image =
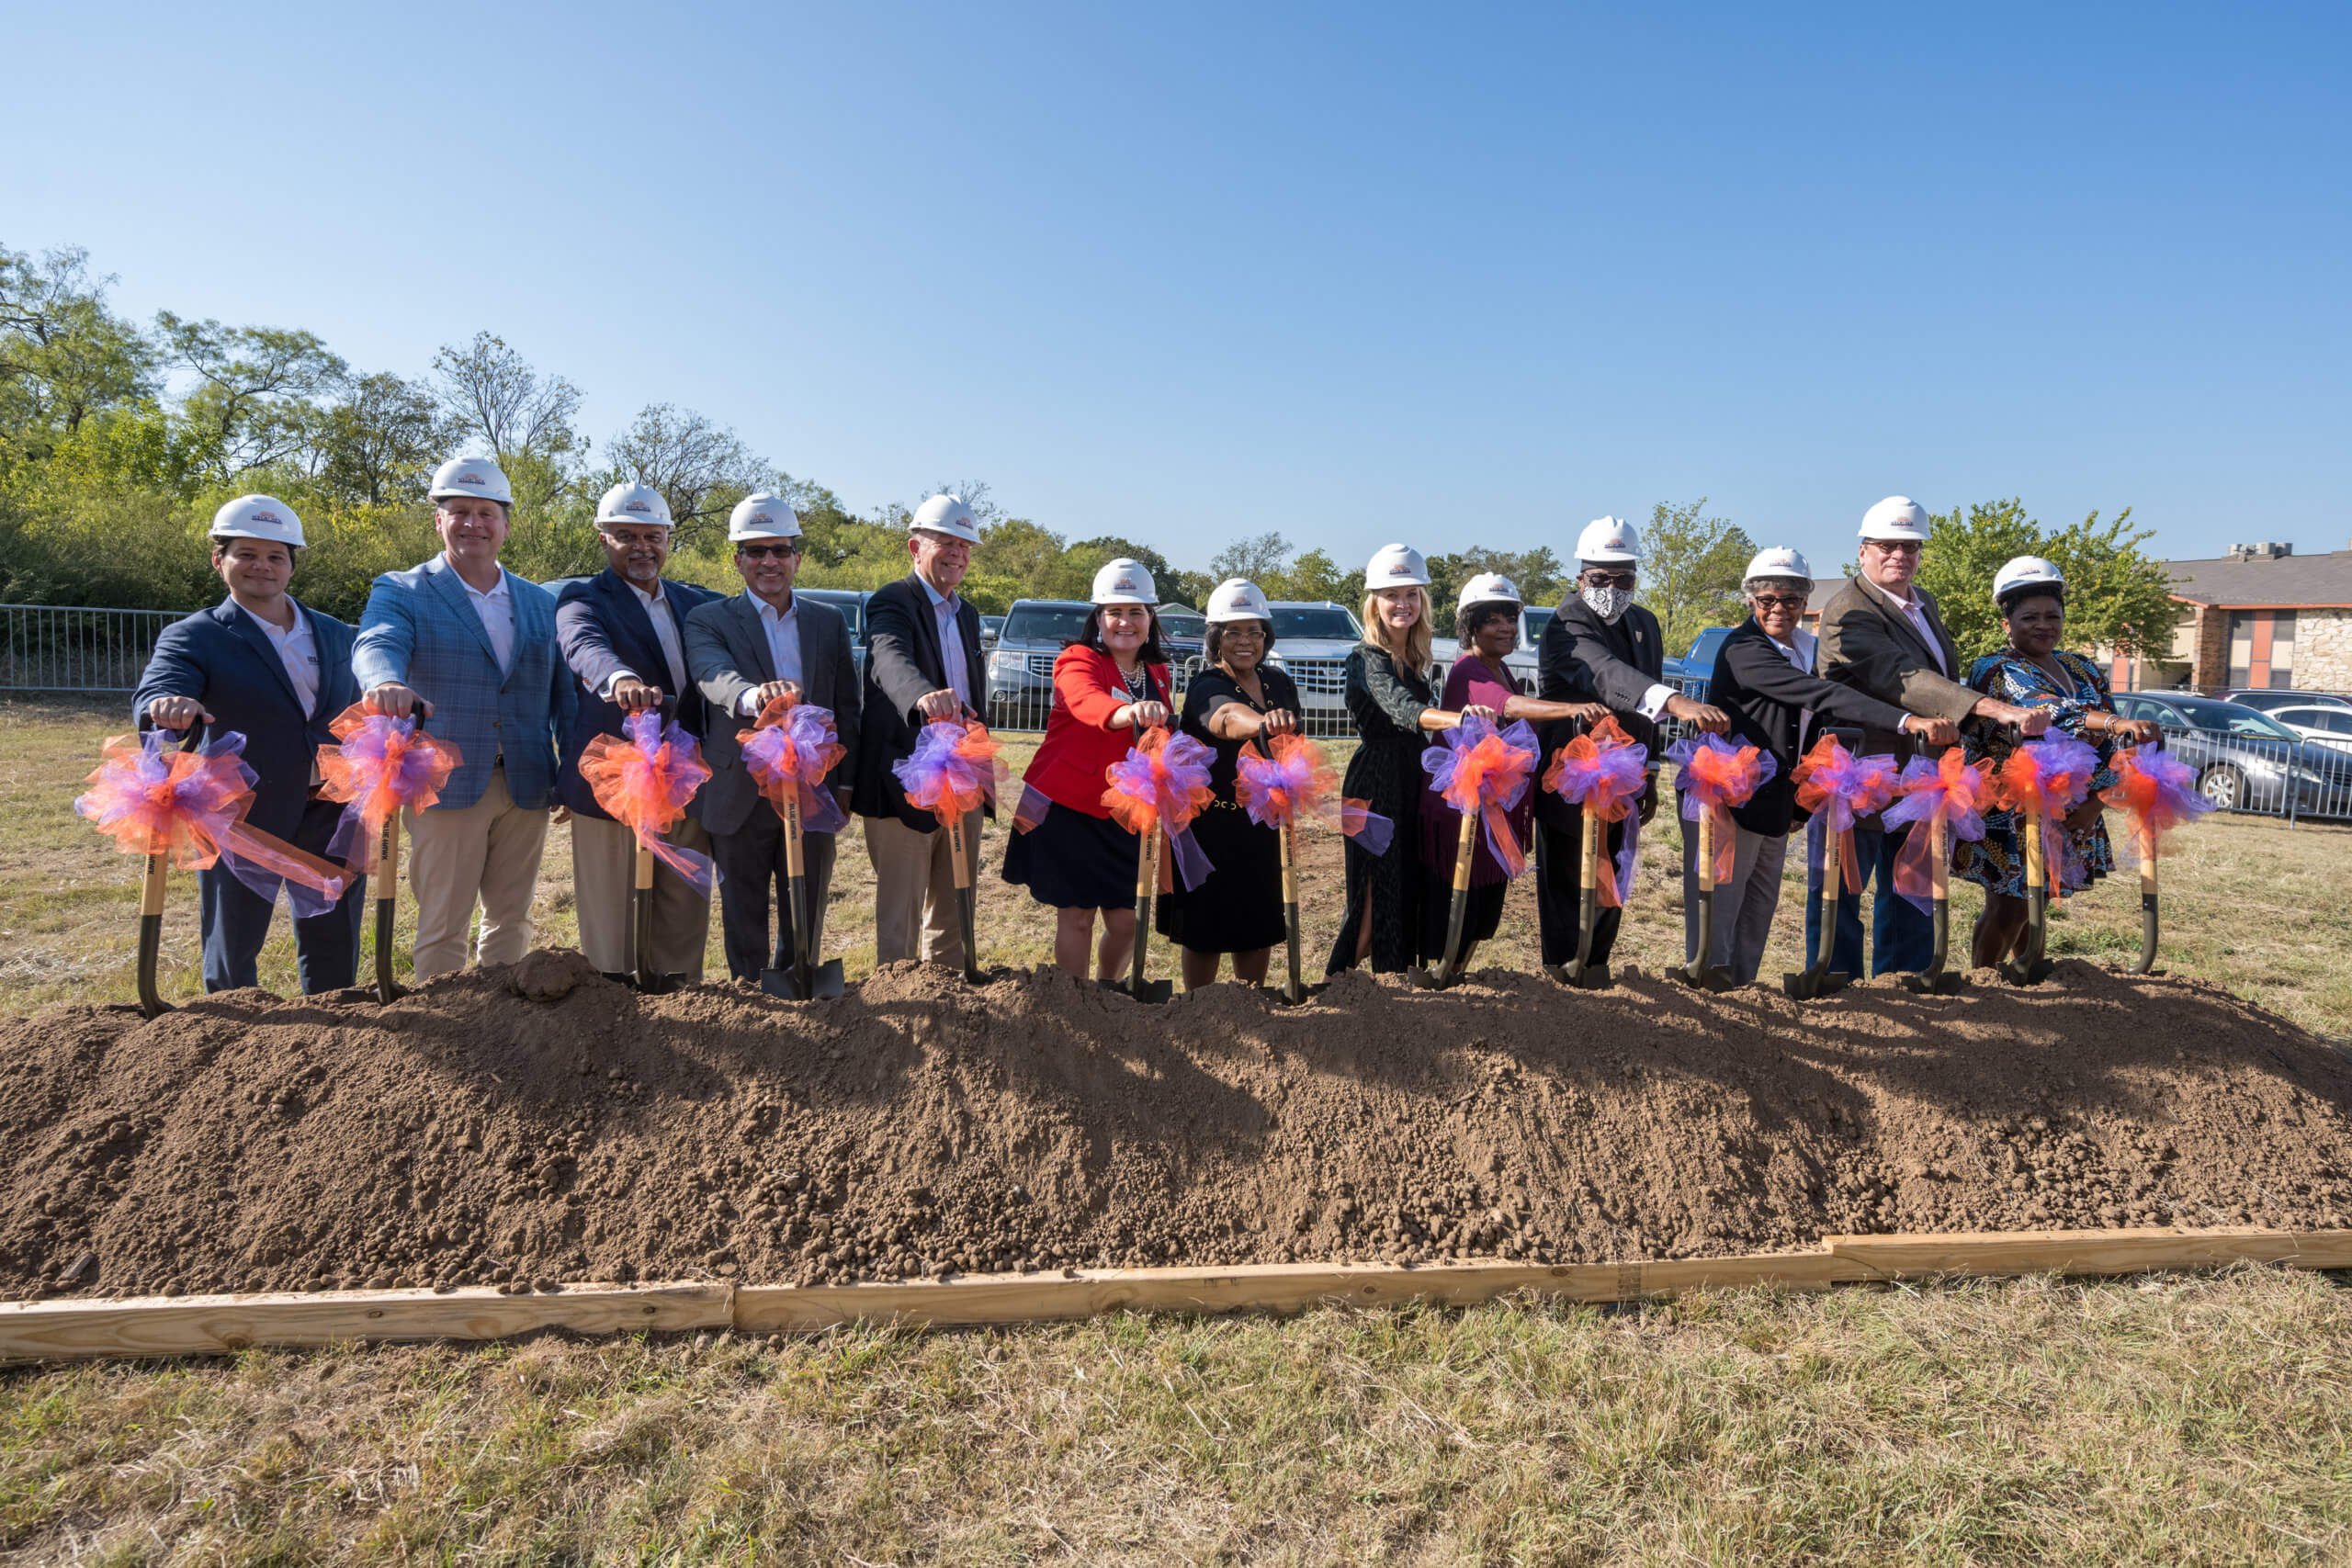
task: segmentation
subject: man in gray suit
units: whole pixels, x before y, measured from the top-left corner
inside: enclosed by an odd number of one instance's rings
[[[700,811],[719,872],[723,948],[734,977],[756,981],[763,969],[786,967],[794,949],[783,824],[741,758],[739,738],[771,700],[788,692],[835,715],[837,738],[854,750],[859,727],[860,690],[845,619],[836,609],[792,592],[801,557],[801,526],[794,509],[775,494],[756,491],[734,507],[728,533],[746,592],[696,607],[686,618],[685,649],[689,671],[707,706],[704,757],[713,774],[700,794]],[[808,952],[812,964],[820,950],[823,912],[835,858],[835,831],[803,831],[809,913]],[[846,754],[830,776],[835,801],[846,815],[852,757]],[[772,891],[780,916],[773,942],[767,922]]]

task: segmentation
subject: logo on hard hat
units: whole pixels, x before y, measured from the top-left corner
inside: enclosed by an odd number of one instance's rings
[[[469,473],[459,475],[458,482],[463,483],[481,484],[487,482],[479,475]]]
[[[277,523],[281,521],[276,514],[266,511],[257,511],[250,514],[250,521],[256,522]]]
[[[1115,581],[1114,587],[1123,590],[1134,590],[1137,585],[1133,576],[1123,575]]]
[[[773,520],[766,513],[757,513],[752,515],[749,522],[759,525],[771,525]]]
[[[647,512],[650,510],[647,502],[640,499],[628,502],[623,509],[634,512]]]

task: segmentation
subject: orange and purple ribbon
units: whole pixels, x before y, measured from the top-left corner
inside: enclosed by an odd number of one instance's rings
[[[220,863],[256,896],[274,904],[281,885],[296,917],[308,919],[332,910],[350,886],[354,874],[244,822],[258,775],[242,760],[246,738],[240,732],[223,732],[194,751],[179,751],[175,739],[161,728],[109,739],[103,747],[104,761],[86,780],[91,788],[74,800],[74,810],[116,841],[120,853],[168,856],[178,869],[204,870]]]
[[[1543,778],[1543,785],[1602,823],[1627,820],[1647,786],[1647,749],[1631,739],[1612,714],[1587,732],[1575,737],[1557,751]],[[1638,821],[1630,824],[1613,864],[1614,875],[1600,879],[1597,890],[1602,906],[1620,908],[1630,893],[1638,843]]]
[[[761,792],[782,817],[788,800],[797,800],[804,831],[837,832],[847,826],[847,818],[831,791],[821,786],[824,779],[845,755],[847,749],[837,740],[836,719],[831,710],[800,702],[787,693],[771,699],[763,708],[752,730],[738,732],[741,756]]]
[[[598,805],[616,822],[632,829],[639,847],[649,851],[707,898],[718,882],[718,871],[709,857],[667,841],[662,835],[683,819],[696,791],[711,775],[692,736],[673,720],[665,724],[657,712],[639,712],[624,718],[625,738],[599,735],[589,740],[578,765]]]
[[[1797,805],[1814,815],[1808,829],[1808,850],[1818,863],[1825,833],[1838,834],[1844,886],[1848,893],[1860,894],[1864,886],[1852,832],[1860,819],[1880,812],[1894,799],[1903,777],[1893,756],[1885,754],[1853,755],[1832,734],[1824,733],[1791,773]]]
[[[1153,726],[1121,761],[1105,769],[1108,785],[1101,799],[1109,815],[1129,832],[1144,835],[1158,828],[1165,829],[1175,866],[1188,890],[1198,886],[1215,869],[1188,830],[1190,821],[1214,799],[1209,773],[1214,753],[1207,745],[1189,736]]]
[[[1925,914],[1933,914],[1934,825],[1940,819],[1947,828],[1947,844],[1983,840],[1985,829],[1983,812],[1994,804],[1994,788],[1986,763],[1968,763],[1959,747],[1947,749],[1937,761],[1914,756],[1905,766],[1898,779],[1897,798],[1882,812],[1882,826],[1890,832],[1909,823],[1913,829],[1894,862],[1894,882],[1896,892]]]
[[[2019,746],[1997,765],[1992,775],[1996,807],[2041,818],[2046,886],[2053,899],[2063,898],[2065,883],[2072,874],[2078,887],[2087,883],[2087,874],[2063,818],[2088,797],[2089,784],[2099,765],[2096,749],[2070,736],[2054,734]]]
[[[1263,750],[1254,739],[1242,747],[1236,764],[1235,798],[1253,823],[1280,829],[1294,826],[1303,818],[1335,828],[1375,856],[1385,853],[1393,839],[1394,823],[1386,816],[1372,811],[1366,800],[1338,797],[1335,772],[1321,748],[1302,735],[1287,733],[1269,738]]]
[[[1421,768],[1430,775],[1429,788],[1458,813],[1476,815],[1483,828],[1485,844],[1507,877],[1515,878],[1526,869],[1526,856],[1508,817],[1527,795],[1541,749],[1531,727],[1522,719],[1498,729],[1490,719],[1466,716],[1456,728],[1442,733],[1442,745],[1424,749],[1419,757]]]
[[[1001,764],[997,758],[1002,744],[978,720],[949,719],[928,722],[918,736],[912,753],[891,765],[910,804],[935,814],[944,826],[963,819],[985,802],[994,804]]]
[[[451,773],[463,763],[458,749],[448,741],[419,733],[414,719],[395,719],[361,703],[347,707],[329,727],[339,743],[317,749],[322,797],[346,805],[327,852],[356,872],[374,871],[384,826],[402,807],[422,811],[435,804]]]
[[[1680,765],[1676,784],[1680,817],[1696,823],[1703,810],[1711,816],[1714,830],[1713,882],[1719,886],[1730,881],[1736,867],[1736,845],[1731,809],[1747,804],[1757,789],[1774,776],[1778,766],[1770,753],[1754,745],[1733,746],[1713,734],[1703,734],[1679,740],[1668,750],[1668,760]]]
[[[2144,753],[2137,748],[2118,753],[2112,764],[2119,781],[2099,794],[2105,803],[2130,814],[2143,854],[2153,852],[2157,837],[2217,808],[2197,790],[2197,770],[2160,750]]]

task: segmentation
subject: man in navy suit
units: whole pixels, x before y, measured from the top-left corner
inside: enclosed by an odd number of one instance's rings
[[[200,720],[209,740],[232,730],[247,738],[243,758],[258,775],[247,822],[322,857],[342,816],[342,806],[313,797],[317,748],[335,744],[328,726],[359,697],[352,668],[353,627],[301,604],[286,592],[304,536],[293,509],[266,495],[245,495],[223,504],[211,526],[212,561],[230,594],[220,604],[177,621],[163,632],[133,697],[140,724],[179,731]],[[257,985],[257,953],[267,935],[276,905],[254,893],[222,864],[199,873],[204,982],[208,992]],[[365,878],[356,878],[332,909],[293,921],[301,984],[306,994],[334,991],[355,984]]]
[[[673,517],[661,492],[640,483],[612,486],[598,504],[595,522],[608,570],[566,586],[558,596],[556,620],[559,647],[579,686],[577,714],[560,746],[558,795],[571,812],[580,949],[599,970],[618,977],[636,968],[630,912],[635,855],[634,834],[605,813],[578,768],[581,756],[595,735],[621,737],[626,716],[671,707],[677,723],[700,742],[705,734],[704,702],[685,660],[685,618],[690,611],[721,597],[711,591],[662,579],[673,536]],[[702,978],[710,903],[666,863],[655,863],[651,970]],[[678,847],[708,852],[699,795],[685,818],[663,836]]]
[[[573,677],[556,651],[553,594],[503,569],[498,557],[508,535],[513,493],[500,468],[486,457],[459,457],[436,469],[430,491],[445,551],[409,571],[383,573],[373,583],[354,649],[354,671],[372,706],[398,719],[422,710],[435,737],[452,742],[463,759],[432,808],[404,814],[413,846],[408,871],[418,910],[413,964],[420,980],[463,967],[476,902],[482,911],[477,959],[485,965],[517,963],[530,945],[532,903],[547,829],[566,816],[554,800],[557,737],[568,730],[575,704]]]

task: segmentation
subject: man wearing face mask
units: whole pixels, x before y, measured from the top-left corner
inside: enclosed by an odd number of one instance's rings
[[[2021,726],[2028,736],[2039,736],[2048,727],[2049,710],[2020,708],[1981,694],[1960,682],[1965,671],[1932,595],[1915,582],[1931,522],[1924,508],[1905,496],[1889,496],[1869,509],[1860,528],[1860,574],[1847,580],[1824,606],[1819,627],[1818,672],[1908,712],[1955,726],[1972,718]],[[1884,833],[1873,819],[1854,830],[1856,857],[1865,877],[1876,876],[1871,973],[1914,972],[1925,969],[1933,953],[1933,922],[1894,888],[1894,864],[1911,827]],[[1861,928],[1858,899],[1838,900],[1831,967],[1851,975],[1861,974]],[[1872,726],[1865,730],[1864,751],[1902,754],[1893,731]],[[1807,964],[1812,964],[1820,942],[1816,885],[1807,898]],[[1937,757],[1945,747],[1931,740],[1917,746],[1917,755]]]
[[[1661,682],[1665,637],[1654,614],[1635,603],[1640,541],[1634,525],[1611,516],[1589,524],[1578,538],[1578,580],[1544,630],[1539,651],[1539,698],[1551,703],[1599,702],[1609,707],[1630,738],[1648,749],[1654,770],[1658,761],[1657,719],[1671,716],[1704,732],[1721,734],[1729,727],[1726,715]],[[1581,809],[1555,792],[1538,790],[1536,810],[1543,864],[1537,888],[1543,963],[1563,965],[1576,957],[1580,914]],[[1605,905],[1597,915],[1589,957],[1594,964],[1606,964],[1621,922],[1622,909]],[[1538,777],[1577,731],[1574,722],[1554,720],[1538,728],[1544,751]],[[1622,849],[1630,822],[1622,820],[1609,825],[1604,852],[1612,860]],[[1639,820],[1647,824],[1657,807],[1655,771],[1639,804]]]
[[[413,962],[419,981],[464,966],[476,903],[482,912],[477,961],[486,964],[517,963],[531,944],[531,902],[553,806],[558,739],[569,728],[575,708],[574,678],[556,649],[554,596],[503,569],[498,557],[508,536],[512,493],[503,471],[487,457],[460,457],[440,466],[430,487],[444,551],[411,570],[382,574],[373,583],[354,649],[354,671],[371,707],[399,719],[421,711],[432,734],[454,743],[463,758],[431,809],[404,814],[413,848],[408,869],[419,912]]]
[[[578,711],[561,744],[558,795],[571,813],[575,899],[581,951],[598,970],[619,979],[636,971],[632,907],[636,844],[633,831],[610,818],[580,772],[580,759],[594,737],[624,737],[624,720],[632,714],[665,712],[699,742],[706,731],[702,694],[690,678],[685,653],[685,618],[694,609],[720,597],[708,590],[662,578],[673,537],[673,518],[662,494],[642,482],[613,485],[598,502],[594,525],[607,565],[603,573],[567,584],[558,597],[555,626],[563,658],[578,682]],[[669,865],[656,860],[650,967],[654,973],[702,978],[710,903]],[[701,819],[707,788],[664,838],[684,848],[706,852],[709,840]]]

